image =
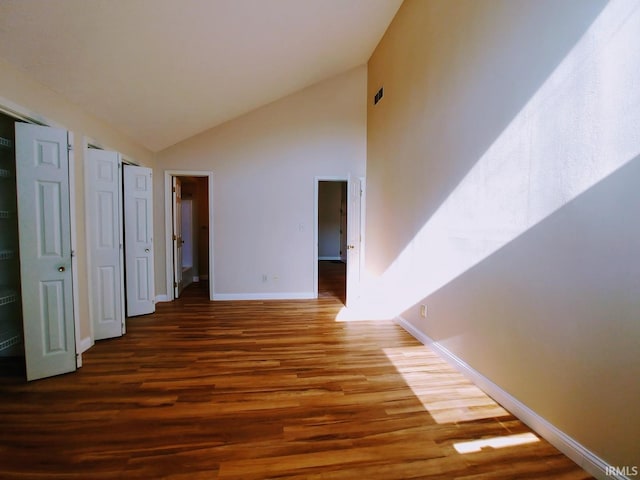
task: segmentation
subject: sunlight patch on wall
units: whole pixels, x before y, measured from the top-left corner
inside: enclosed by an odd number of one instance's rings
[[[381,318],[392,318],[450,282],[636,157],[640,152],[640,68],[640,49],[634,47],[640,44],[640,5],[636,2],[610,2],[576,45],[451,193],[381,277],[367,283],[368,296],[365,304]]]

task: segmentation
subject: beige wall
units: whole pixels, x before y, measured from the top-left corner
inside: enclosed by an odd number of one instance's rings
[[[159,153],[154,169],[155,210],[156,293],[163,294],[166,289],[164,242],[165,234],[164,203],[164,170],[213,171],[214,267],[214,287],[217,298],[304,296],[314,294],[314,193],[316,176],[364,176],[366,157],[366,67],[362,66],[282,99],[196,136]]]
[[[80,337],[85,343],[90,341],[91,331],[89,316],[88,282],[84,200],[85,196],[84,181],[84,149],[87,142],[91,140],[104,148],[121,152],[125,157],[142,165],[151,166],[154,154],[135,143],[109,125],[89,115],[59,95],[34,81],[8,64],[0,60],[0,105],[5,108],[17,110],[21,113],[27,112],[36,119],[48,125],[67,129],[74,133],[74,169],[76,206],[78,281],[80,325]]]
[[[640,204],[640,108],[640,12],[636,2],[488,0],[406,0],[368,64],[367,260],[368,289],[387,301],[377,305],[389,315],[399,315],[610,465],[637,465],[640,440],[640,354],[640,310],[638,252],[640,233],[636,207]],[[371,100],[381,85],[385,93],[381,102],[373,107]],[[427,318],[420,317],[421,303],[427,304]]]

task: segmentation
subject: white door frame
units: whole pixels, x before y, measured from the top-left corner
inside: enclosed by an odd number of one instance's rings
[[[349,176],[315,176],[314,195],[314,257],[313,272],[314,276],[313,283],[313,288],[314,298],[318,298],[318,272],[319,250],[318,244],[319,240],[318,221],[319,223],[319,196],[320,182],[326,181],[331,182],[343,182],[348,184]],[[349,222],[349,218],[347,218],[347,222]]]
[[[345,182],[347,185],[347,195],[348,193],[349,185],[352,180],[359,180],[362,188],[362,194],[360,206],[360,246],[359,250],[360,260],[360,269],[362,270],[364,263],[364,229],[365,207],[364,203],[365,199],[365,177],[354,177],[348,176],[316,176],[314,188],[315,195],[314,200],[314,263],[313,267],[314,277],[313,281],[314,289],[314,298],[318,298],[318,263],[319,259],[318,248],[319,234],[318,230],[319,214],[319,190],[320,182],[324,181],[337,182]],[[347,216],[347,231],[349,228],[350,218]]]
[[[209,284],[209,299],[214,301],[214,241],[213,188],[213,171],[165,170],[164,174],[165,220],[165,254],[166,276],[166,284],[167,300],[170,301],[174,300],[173,281],[173,260],[172,256],[173,248],[172,229],[172,177],[206,177],[208,180],[208,203],[209,237],[209,264],[208,268]]]
[[[0,96],[0,111],[7,116],[33,124],[66,129],[68,133],[68,140],[72,148],[68,151],[69,173],[70,217],[72,284],[72,295],[73,299],[76,355],[76,365],[79,369],[82,365],[82,353],[93,345],[92,336],[83,339],[80,335],[80,325],[78,283],[78,269],[77,250],[78,252],[76,209],[75,166],[74,150],[75,146],[74,133],[65,126],[23,106],[15,103],[10,100]]]

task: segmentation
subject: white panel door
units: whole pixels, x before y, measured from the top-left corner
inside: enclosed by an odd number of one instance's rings
[[[362,187],[360,180],[349,177],[347,188],[347,252],[347,265],[346,306],[349,307],[354,305],[360,297],[361,241],[361,209]]]
[[[174,275],[174,298],[178,298],[183,290],[183,284],[182,271],[183,257],[182,248],[183,244],[182,233],[182,209],[181,186],[181,180],[177,177],[173,177],[173,237],[173,253]]]
[[[95,340],[117,337],[125,333],[124,312],[124,298],[122,218],[122,187],[120,155],[116,152],[93,149],[89,149],[85,165],[87,201],[86,212],[88,235],[88,248],[90,268],[90,301]]]
[[[124,165],[124,173],[125,253],[126,300],[127,316],[133,316],[153,313],[155,309],[154,264],[152,236],[153,232],[152,209],[152,174],[150,168]]]
[[[76,366],[75,329],[73,310],[72,284],[68,139],[67,131],[28,124],[16,123],[16,164],[23,320],[27,379],[32,380],[74,371]]]

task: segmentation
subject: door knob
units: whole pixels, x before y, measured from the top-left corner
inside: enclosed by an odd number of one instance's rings
[[[58,266],[58,270],[59,272],[63,272],[65,271],[65,267],[64,266],[60,266],[59,268]]]
[[[353,249],[356,247],[353,245],[347,245],[347,249]]]
[[[145,248],[145,252],[147,253],[151,251],[150,250],[149,248]]]

